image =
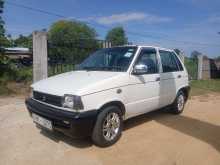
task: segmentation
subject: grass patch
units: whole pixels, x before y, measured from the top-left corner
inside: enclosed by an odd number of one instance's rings
[[[220,92],[220,79],[211,79],[209,80],[194,80],[190,82],[191,90],[191,96],[206,94],[210,92]]]

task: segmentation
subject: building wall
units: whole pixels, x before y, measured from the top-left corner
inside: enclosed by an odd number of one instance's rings
[[[206,57],[203,58],[202,74],[202,79],[210,79],[211,78],[211,74],[210,71],[211,73],[210,66],[210,59],[209,59]]]
[[[202,79],[220,78],[220,60],[216,60],[208,58],[205,55],[203,58],[202,73]]]

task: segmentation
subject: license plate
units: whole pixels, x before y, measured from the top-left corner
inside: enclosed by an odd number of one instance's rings
[[[54,129],[52,127],[52,122],[51,121],[44,118],[38,115],[33,113],[32,115],[33,121],[41,126],[50,130]]]

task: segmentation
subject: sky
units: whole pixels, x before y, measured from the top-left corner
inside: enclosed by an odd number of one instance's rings
[[[110,0],[106,1],[102,0],[33,0],[6,0],[3,17],[7,34],[11,34],[15,38],[20,34],[27,35],[36,30],[47,29],[50,27],[53,22],[61,19],[60,17],[15,6],[10,3],[14,3],[50,12],[58,15],[62,15],[64,19],[70,20],[75,19],[86,22],[97,31],[99,39],[104,39],[108,30],[116,26],[123,26],[126,32],[128,38],[133,44],[152,45],[170,48],[180,48],[185,54],[189,56],[192,50],[196,50],[201,52],[205,55],[212,57],[220,56],[220,34],[217,33],[220,32],[220,0],[135,0]]]

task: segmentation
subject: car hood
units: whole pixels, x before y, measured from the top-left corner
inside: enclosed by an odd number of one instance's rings
[[[81,95],[85,95],[96,92],[112,88],[118,86],[120,82],[116,83],[115,84],[115,80],[122,76],[127,74],[124,72],[117,72],[95,71],[71,71],[73,72],[69,72],[50,77],[46,79],[38,81],[30,86],[36,91],[61,96],[65,94]]]

